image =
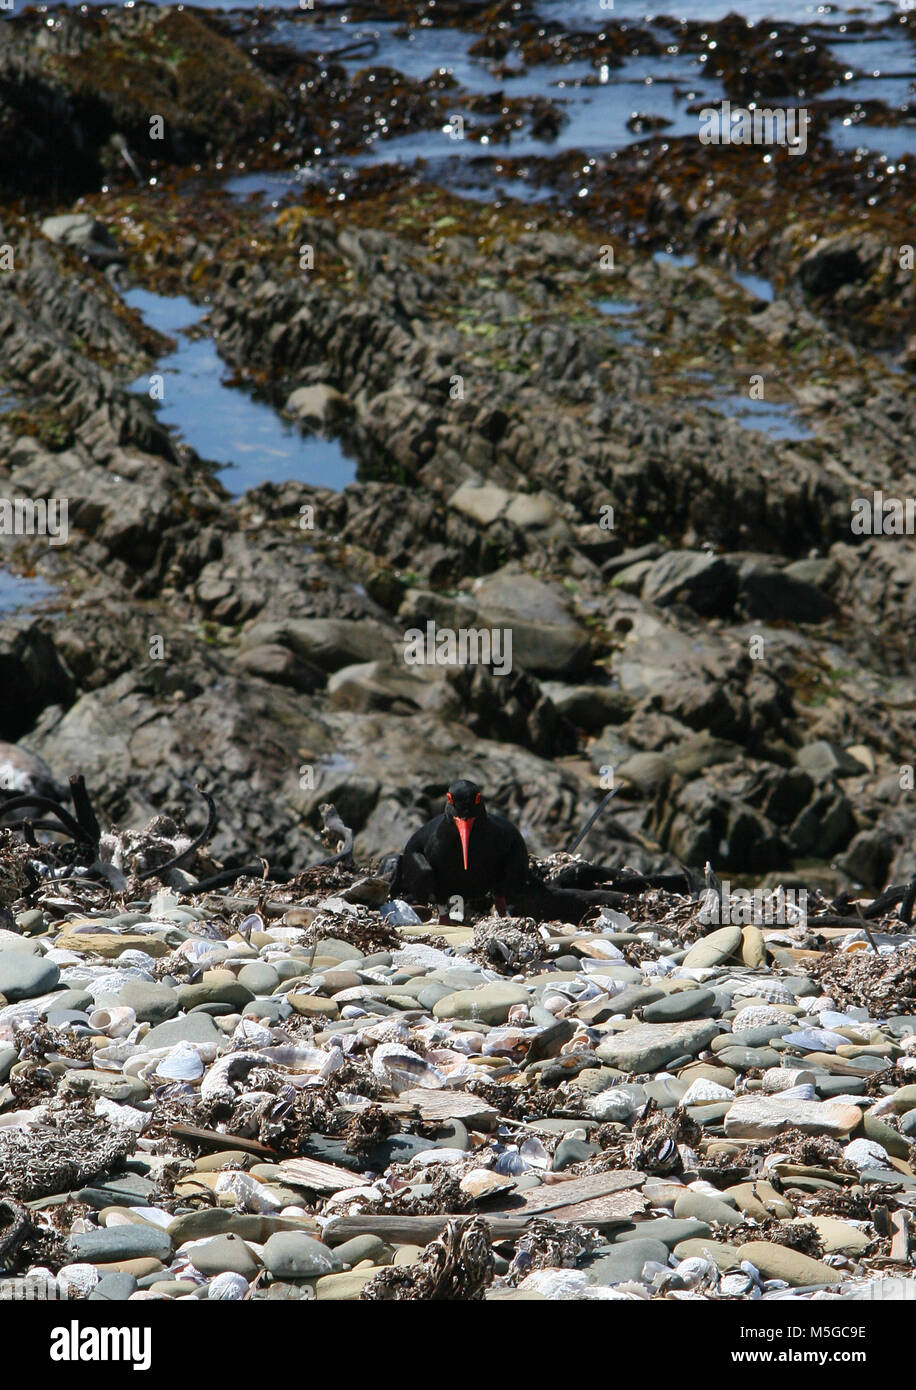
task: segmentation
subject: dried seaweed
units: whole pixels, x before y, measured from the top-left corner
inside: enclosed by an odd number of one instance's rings
[[[474,940],[468,955],[486,965],[493,965],[516,973],[524,967],[535,965],[546,958],[546,945],[533,918],[496,918],[488,916],[478,921],[474,928]]]
[[[426,1247],[415,1264],[404,1267],[386,1267],[363,1287],[359,1298],[370,1301],[420,1300],[429,1301],[480,1301],[493,1278],[495,1264],[487,1224],[479,1217],[449,1221],[442,1235]]]
[[[824,1243],[815,1226],[806,1220],[796,1223],[775,1218],[768,1218],[761,1221],[746,1221],[740,1225],[722,1228],[722,1237],[732,1244],[739,1245],[748,1241],[765,1241],[791,1249],[817,1260],[821,1259],[824,1253]]]
[[[99,1174],[112,1172],[119,1167],[134,1145],[135,1137],[131,1131],[115,1127],[88,1114],[82,1105],[66,1105],[50,1112],[45,1123],[24,1129],[0,1129],[0,1188],[20,1200],[31,1200],[81,1187]]]
[[[599,1232],[568,1223],[558,1223],[545,1218],[533,1218],[517,1242],[515,1254],[505,1281],[513,1286],[534,1270],[545,1268],[575,1268],[584,1257],[592,1253],[601,1243],[603,1238]]]
[[[679,1106],[669,1113],[661,1109],[650,1099],[628,1133],[610,1125],[600,1126],[596,1136],[603,1150],[599,1160],[586,1167],[578,1164],[582,1171],[597,1171],[616,1168],[633,1168],[660,1176],[674,1175],[683,1171],[684,1165],[679,1146],[699,1147],[703,1136],[702,1128]]]
[[[23,1271],[35,1265],[41,1265],[56,1270],[69,1260],[71,1253],[68,1241],[52,1229],[43,1229],[36,1224],[31,1214],[7,1192],[0,1191],[0,1269],[6,1272]]]
[[[818,976],[825,992],[831,995],[841,1009],[859,1007],[867,1009],[872,1017],[905,1012],[904,1004],[911,1000],[916,1012],[916,944],[902,947],[890,956],[877,955],[870,951],[836,952],[826,960],[813,962],[812,972]]]
[[[371,1104],[364,1109],[357,1112],[344,1128],[345,1146],[347,1152],[361,1157],[378,1144],[400,1130],[400,1123],[397,1117],[385,1111],[378,1104]]]

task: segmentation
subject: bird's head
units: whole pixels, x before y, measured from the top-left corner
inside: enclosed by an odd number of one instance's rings
[[[486,818],[486,808],[481,790],[473,783],[464,779],[451,783],[446,796],[445,815],[454,822],[461,841],[464,867],[467,872],[470,834],[475,821]]]

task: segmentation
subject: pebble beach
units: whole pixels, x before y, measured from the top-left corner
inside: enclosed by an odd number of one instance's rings
[[[484,916],[473,926],[424,924],[404,902],[384,901],[385,881],[337,867],[310,871],[294,896],[277,888],[257,899],[200,900],[163,889],[120,910],[45,891],[44,906],[17,913],[0,937],[0,1182],[27,1223],[0,1228],[0,1256],[19,1277],[47,1278],[88,1300],[405,1300],[833,1300],[884,1297],[910,1283],[908,1222],[916,1199],[916,948],[893,912],[862,927],[702,925],[703,897],[652,891],[635,896],[627,912],[604,908],[584,927]]]

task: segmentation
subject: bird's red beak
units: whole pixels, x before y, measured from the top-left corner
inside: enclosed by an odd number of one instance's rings
[[[455,823],[461,840],[464,868],[466,872],[468,868],[468,849],[470,832],[474,822],[474,818],[461,818],[455,817]]]

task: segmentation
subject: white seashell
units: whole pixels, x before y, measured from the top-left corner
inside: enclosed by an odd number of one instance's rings
[[[817,1101],[817,1092],[814,1084],[810,1083],[805,1083],[790,1087],[785,1089],[777,1094],[775,1099],[780,1100],[786,1099],[793,1100],[795,1099]]]
[[[718,1282],[719,1277],[717,1267],[712,1261],[699,1256],[682,1259],[677,1266],[676,1274],[679,1280],[686,1284],[687,1288],[697,1288],[715,1286]]]
[[[232,1082],[236,1079],[240,1080],[255,1066],[262,1064],[262,1059],[258,1054],[251,1052],[238,1052],[228,1054],[216,1061],[202,1081],[200,1095],[202,1100],[231,1104],[235,1099],[235,1091]]]
[[[97,1285],[101,1277],[98,1270],[94,1265],[86,1263],[74,1263],[63,1267],[58,1271],[57,1280],[61,1298],[68,1299],[88,1295]]]
[[[200,1079],[204,1073],[204,1062],[194,1046],[186,1042],[179,1042],[158,1063],[155,1070],[157,1076],[169,1079],[191,1082]]]
[[[571,1269],[547,1268],[534,1271],[521,1281],[518,1287],[523,1290],[536,1293],[549,1300],[577,1300],[586,1296],[586,1291],[589,1286],[585,1272]]]
[[[399,1043],[382,1043],[375,1049],[371,1064],[374,1075],[397,1094],[411,1088],[440,1089],[445,1085],[445,1078],[442,1073],[413,1051]]]
[[[278,1213],[284,1203],[272,1195],[258,1180],[243,1172],[230,1171],[221,1173],[216,1180],[214,1191],[218,1194],[229,1193],[235,1198],[237,1204],[247,1211],[257,1213]]]
[[[843,1151],[843,1157],[850,1161],[861,1171],[869,1169],[889,1169],[893,1166],[889,1163],[887,1152],[882,1145],[873,1140],[863,1139],[857,1139],[846,1145]]]
[[[111,1038],[118,1038],[127,1036],[136,1025],[136,1014],[132,1008],[125,1006],[111,1006],[110,1008],[98,1007],[93,1010],[89,1017],[90,1026],[98,1032],[104,1033]]]
[[[368,1017],[368,1011],[361,1008],[354,1004],[346,1004],[340,1012],[340,1018],[347,1020],[351,1020],[362,1017]]]
[[[743,1273],[733,1273],[723,1276],[719,1285],[720,1294],[727,1296],[739,1296],[748,1292],[755,1287],[754,1282],[748,1274]]]
[[[849,1039],[840,1034],[821,1029],[806,1029],[787,1032],[784,1036],[784,1040],[792,1043],[795,1047],[809,1051],[832,1052],[840,1046],[845,1046],[849,1044]]]
[[[461,1180],[459,1185],[462,1191],[476,1199],[486,1196],[492,1196],[500,1192],[507,1192],[514,1189],[514,1183],[505,1176],[491,1170],[479,1168],[470,1171]]]
[[[856,1019],[849,1014],[829,1009],[825,1009],[818,1012],[820,1026],[825,1029],[834,1029],[846,1027],[853,1029],[870,1029],[870,1022],[866,1020]]]
[[[529,1170],[529,1165],[515,1146],[507,1149],[497,1157],[493,1170],[498,1174],[510,1176],[519,1176]]]
[[[280,1045],[261,1049],[260,1056],[263,1061],[295,1071],[310,1072],[318,1072],[326,1062],[328,1056],[322,1049],[296,1046],[297,1045]]]
[[[609,941],[600,939],[592,939],[584,942],[580,942],[579,947],[585,958],[603,961],[625,961],[625,957],[622,951],[615,945]]]
[[[692,1081],[687,1090],[681,1098],[680,1103],[682,1107],[701,1105],[735,1099],[734,1091],[710,1079],[699,1077]]]
[[[630,917],[605,905],[601,910],[598,921],[601,926],[617,932],[629,932],[636,925]]]
[[[802,1069],[772,1067],[765,1071],[762,1078],[762,1091],[767,1094],[777,1094],[801,1085],[813,1085],[815,1080],[813,1072]]]
[[[529,1010],[527,1004],[516,1004],[509,1009],[508,1020],[509,1025],[523,1025],[529,1017]]]
[[[131,1130],[139,1135],[149,1124],[152,1116],[129,1105],[115,1102],[100,1096],[95,1102],[94,1113],[107,1120],[113,1125]]]
[[[629,1095],[621,1092],[615,1087],[611,1087],[585,1099],[584,1108],[590,1117],[605,1122],[611,1121],[624,1123],[635,1113],[637,1106]]]
[[[534,1136],[525,1140],[521,1146],[519,1152],[530,1168],[539,1169],[549,1169],[551,1162],[550,1156],[541,1141]]]
[[[422,921],[405,900],[395,899],[382,904],[380,911],[383,919],[391,926],[417,925]]]
[[[248,1291],[249,1285],[247,1280],[240,1274],[226,1271],[213,1278],[209,1283],[207,1293],[208,1300],[230,1301],[243,1299]]]
[[[351,1034],[350,1037],[357,1037],[364,1046],[368,1042],[388,1043],[398,1041],[406,1041],[410,1036],[410,1031],[405,1021],[399,1017],[394,1017],[360,1030],[358,1034]]]
[[[260,1023],[255,1019],[248,1017],[242,1017],[232,1033],[232,1041],[236,1043],[245,1043],[255,1047],[269,1046],[273,1040],[271,1030]]]
[[[413,1168],[441,1164],[447,1166],[451,1166],[465,1161],[468,1156],[466,1152],[459,1149],[442,1147],[424,1150],[416,1154],[411,1158],[409,1166]]]
[[[791,1005],[795,1003],[795,997],[786,985],[777,979],[756,980],[742,984],[734,991],[733,998],[737,1000],[743,998],[761,998],[770,1003],[783,1003]]]
[[[135,1044],[126,1039],[113,1040],[107,1047],[97,1049],[93,1054],[93,1064],[96,1069],[106,1071],[121,1072],[129,1061],[135,1058],[142,1059],[145,1054],[139,1053]]]
[[[29,1128],[44,1122],[49,1112],[49,1108],[45,1104],[28,1109],[23,1109],[0,1114],[0,1129]]]

